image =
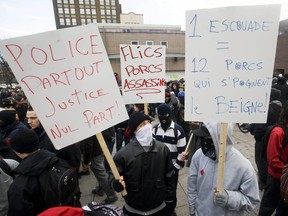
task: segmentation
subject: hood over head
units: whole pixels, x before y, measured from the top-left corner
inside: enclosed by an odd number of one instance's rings
[[[217,156],[216,160],[218,160],[219,152],[220,139],[221,129],[221,123],[208,122],[204,122],[203,124],[207,129],[209,132],[214,144],[216,152],[216,156]],[[233,125],[232,123],[228,123],[227,134],[226,151],[226,153],[231,149],[233,144],[232,140],[233,130]]]

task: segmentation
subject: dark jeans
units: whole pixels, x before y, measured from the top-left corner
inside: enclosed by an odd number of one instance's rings
[[[266,161],[264,161],[263,157],[261,155],[263,151],[263,144],[260,140],[256,140],[255,145],[255,160],[259,175],[259,179],[260,183],[266,185],[268,169],[267,165],[268,166]]]
[[[261,201],[259,213],[259,216],[271,216],[275,210],[276,208],[276,213],[275,215],[281,216],[288,215],[288,206],[284,201],[280,193],[280,180],[276,179],[275,179],[269,174],[268,174],[266,187]]]

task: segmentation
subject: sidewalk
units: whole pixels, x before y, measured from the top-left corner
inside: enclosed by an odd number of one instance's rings
[[[234,147],[238,149],[248,160],[250,160],[254,168],[256,169],[256,166],[254,158],[254,138],[249,133],[245,134],[239,131],[239,130],[235,125],[234,130],[234,136],[233,134],[234,142]],[[179,174],[179,179],[177,191],[177,196],[178,200],[176,210],[177,216],[189,216],[188,210],[187,199],[187,183],[188,167],[184,167]],[[105,199],[105,196],[101,197],[91,194],[91,190],[96,186],[97,182],[92,172],[91,171],[89,176],[83,176],[80,180],[80,186],[82,194],[81,201],[82,205],[86,205],[88,203],[92,201],[100,202]],[[118,194],[118,201],[113,204],[123,207],[124,201],[121,195],[122,194]],[[255,210],[245,216],[256,216],[259,209],[259,205]]]

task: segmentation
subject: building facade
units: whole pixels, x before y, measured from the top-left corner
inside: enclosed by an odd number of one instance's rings
[[[55,17],[56,27],[58,29],[75,26],[83,25],[91,23],[120,23],[121,5],[119,4],[119,0],[53,0],[53,5]]]

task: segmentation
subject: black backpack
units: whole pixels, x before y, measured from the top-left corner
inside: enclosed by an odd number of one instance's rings
[[[276,127],[280,127],[283,129],[284,133],[284,138],[282,142],[282,146],[283,148],[287,145],[288,139],[288,128],[282,125],[278,124],[274,124],[267,127],[264,135],[261,142],[262,142],[261,151],[261,160],[262,166],[261,164],[261,169],[258,170],[259,174],[260,182],[266,185],[266,181],[268,173],[268,169],[267,154],[267,148],[270,135],[272,130]]]
[[[60,206],[66,206],[79,207],[81,206],[80,199],[80,195],[81,195],[80,191],[78,178],[76,170],[72,167],[64,160],[57,157],[51,157],[49,163],[49,164],[39,177],[40,188],[42,195],[42,203],[45,208]]]

